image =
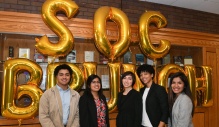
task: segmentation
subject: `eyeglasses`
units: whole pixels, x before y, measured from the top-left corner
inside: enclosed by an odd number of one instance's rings
[[[99,85],[100,81],[93,81],[90,83],[95,83],[93,84],[98,83]]]

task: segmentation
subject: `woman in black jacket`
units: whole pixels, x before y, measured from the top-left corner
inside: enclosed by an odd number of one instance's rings
[[[86,89],[81,97],[79,101],[79,107],[80,123],[80,127],[109,127],[108,106],[107,108],[107,106],[106,99],[102,92],[102,86],[100,77],[96,75],[93,74],[88,77],[86,85]]]
[[[136,80],[134,73],[130,72],[132,71],[128,71],[124,73],[123,73],[121,77],[121,87],[122,91],[118,94],[118,100],[117,104],[118,110],[118,114],[116,119],[116,123],[117,127],[141,127],[142,113],[142,98],[140,93],[133,89],[133,85],[135,84],[135,80]]]

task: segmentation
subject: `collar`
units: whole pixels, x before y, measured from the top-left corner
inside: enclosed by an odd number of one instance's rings
[[[69,91],[70,89],[69,85],[68,88],[65,90],[64,90],[59,86],[56,84],[56,88],[57,87],[59,91]]]

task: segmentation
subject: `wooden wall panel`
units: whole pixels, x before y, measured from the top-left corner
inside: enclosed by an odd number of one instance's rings
[[[193,119],[194,127],[205,127],[205,114],[203,113],[196,113],[193,117]]]
[[[209,127],[218,127],[218,122],[219,116],[218,112],[215,111],[218,111],[218,86],[217,79],[218,81],[217,72],[217,57],[216,50],[213,48],[206,48],[206,65],[208,65],[212,67],[213,68],[212,72],[213,78],[212,76],[213,81],[212,86],[213,102],[213,106],[209,107]]]

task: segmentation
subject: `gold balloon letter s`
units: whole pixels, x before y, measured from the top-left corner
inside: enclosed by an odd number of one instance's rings
[[[78,7],[76,3],[70,0],[46,0],[42,7],[42,18],[44,22],[48,25],[48,27],[60,37],[60,39],[58,43],[51,43],[46,35],[41,38],[40,39],[36,38],[37,43],[35,45],[38,51],[45,55],[57,57],[62,56],[64,56],[70,52],[73,48],[73,36],[70,30],[61,22],[57,19],[55,15],[57,11],[64,11],[66,14],[68,18],[70,18],[75,15],[76,11],[77,13]]]
[[[42,70],[39,65],[27,59],[23,59],[19,58],[21,59],[15,59],[7,60],[4,64],[4,78],[3,87],[1,113],[2,111],[2,116],[12,119],[24,119],[33,118],[38,112],[39,100],[43,92],[42,91],[39,87],[38,85],[40,84],[42,77]],[[25,84],[21,85],[17,87],[16,76],[19,72],[19,71],[23,71],[21,70],[28,71],[30,75],[30,80]],[[24,95],[28,95],[31,99],[32,101],[30,105],[26,107],[22,108],[16,106],[15,100],[18,99]]]

